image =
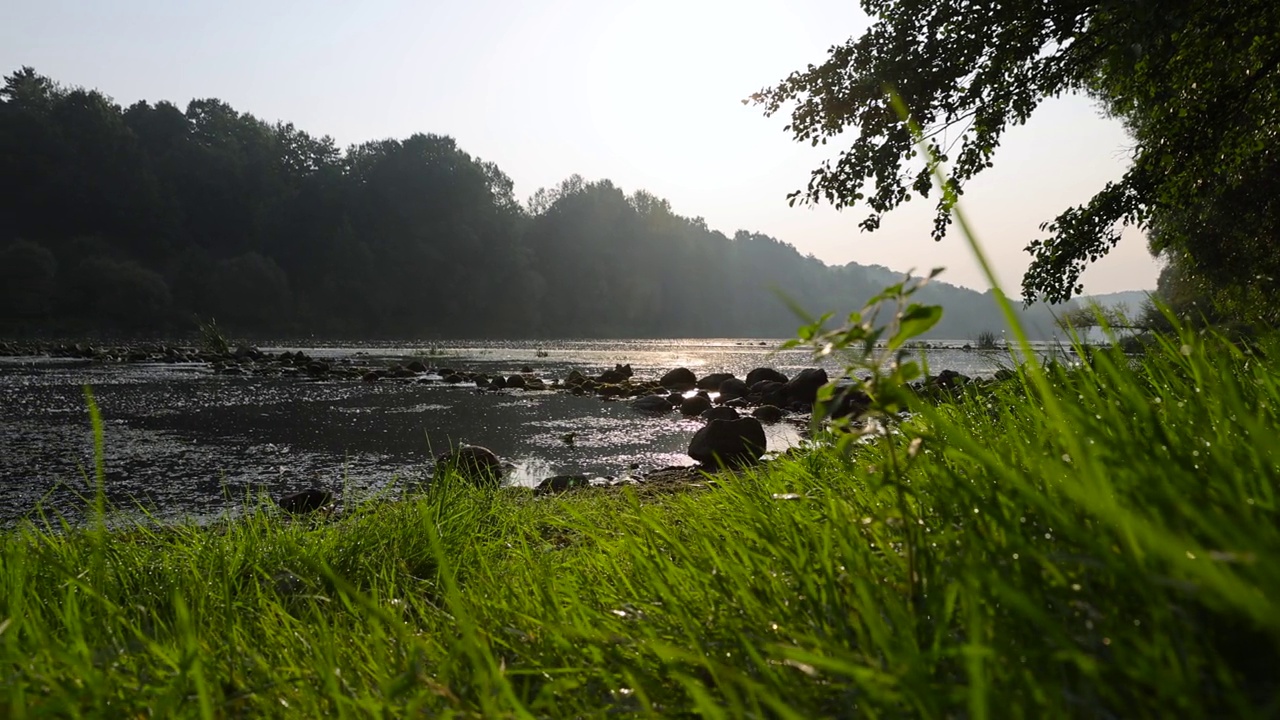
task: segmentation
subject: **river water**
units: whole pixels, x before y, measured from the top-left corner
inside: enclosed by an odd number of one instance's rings
[[[396,491],[429,478],[433,457],[456,443],[484,445],[515,466],[506,482],[529,486],[556,474],[584,474],[600,482],[638,476],[653,469],[694,463],[684,452],[702,421],[673,414],[655,417],[633,411],[627,404],[551,391],[478,392],[474,384],[333,381],[219,375],[203,364],[113,363],[0,356],[0,526],[37,513],[81,519],[93,474],[93,443],[82,387],[91,386],[105,422],[106,492],[117,518],[141,517],[202,522],[237,513],[263,491],[274,496],[309,487],[326,487],[349,499]],[[382,366],[419,359],[431,367],[509,375],[527,367],[550,383],[574,369],[593,375],[620,363],[630,363],[637,379],[656,378],[672,368],[685,366],[696,373],[731,372],[742,378],[752,367],[775,367],[790,377],[802,368],[823,365],[836,371],[837,361],[815,362],[807,350],[775,351],[781,340],[754,339],[505,342],[357,345],[262,344],[267,353],[302,350],[312,357]],[[1009,363],[1009,355],[961,350],[962,343],[939,344],[925,353],[933,373],[949,368],[968,375],[986,375]],[[781,451],[801,441],[798,423],[766,425],[770,451]]]

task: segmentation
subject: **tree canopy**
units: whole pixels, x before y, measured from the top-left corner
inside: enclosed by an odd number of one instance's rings
[[[831,267],[771,237],[742,230],[729,237],[673,210],[668,202],[643,191],[627,193],[609,181],[573,177],[520,203],[511,180],[498,166],[466,153],[451,137],[429,134],[370,141],[346,148],[284,122],[268,123],[216,99],[195,99],[183,109],[164,101],[121,106],[99,91],[67,88],[25,67],[5,79],[0,95],[0,333],[165,333],[194,327],[193,317],[214,318],[231,331],[261,335],[420,338],[473,337],[790,336],[799,322],[774,290],[813,311],[857,306],[899,277],[883,268]],[[992,305],[979,293],[936,283],[928,288],[949,313],[935,333],[960,339],[999,326]],[[1030,313],[1042,332],[1053,332],[1046,309]]]
[[[1047,235],[1029,241],[1033,261],[1023,280],[1024,297],[1060,302],[1081,291],[1080,272],[1114,247],[1125,224],[1146,228],[1153,250],[1177,258],[1219,287],[1276,289],[1280,284],[1280,246],[1277,242],[1278,152],[1280,117],[1280,6],[1270,0],[1062,0],[861,0],[873,23],[866,33],[831,49],[828,58],[752,96],[768,115],[790,109],[788,129],[799,142],[843,144],[837,155],[814,170],[806,189],[793,193],[792,200],[868,208],[862,228],[876,230],[883,214],[916,196],[929,196],[933,179],[906,121],[892,106],[891,93],[902,99],[934,157],[948,164],[950,188],[958,197],[967,181],[989,166],[1005,131],[1026,121],[1043,100],[1069,93],[1088,93],[1124,122],[1134,141],[1131,168],[1083,205],[1069,208],[1040,227]],[[952,211],[949,192],[936,202],[934,237],[945,235]]]

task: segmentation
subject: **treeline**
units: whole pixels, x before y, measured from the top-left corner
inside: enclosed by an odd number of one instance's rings
[[[313,136],[287,123],[267,123],[215,99],[193,100],[184,110],[166,101],[122,107],[96,90],[66,88],[26,67],[6,78],[0,94],[0,329],[9,334],[171,333],[189,331],[198,315],[241,334],[340,337],[482,337],[788,336],[798,323],[780,295],[813,312],[852,310],[898,276],[882,267],[831,267],[771,237],[740,230],[732,238],[708,228],[703,220],[675,215],[667,202],[643,191],[627,194],[607,180],[589,182],[576,175],[521,204],[513,196],[513,183],[497,166],[466,154],[450,137],[422,134],[338,148],[331,138]],[[963,338],[1003,326],[989,296],[939,283],[926,289],[924,299],[944,305],[946,314],[933,336]],[[1042,307],[1026,311],[1030,326],[1041,336],[1054,332],[1050,314]]]

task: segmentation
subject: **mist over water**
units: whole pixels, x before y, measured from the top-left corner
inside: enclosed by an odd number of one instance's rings
[[[126,515],[148,513],[161,520],[209,520],[240,511],[262,491],[274,496],[309,487],[331,487],[350,500],[382,492],[395,496],[430,477],[434,456],[461,443],[487,446],[513,466],[508,483],[530,486],[556,474],[583,474],[601,481],[634,476],[662,467],[694,464],[684,451],[703,422],[674,413],[655,417],[635,411],[625,401],[611,402],[554,391],[479,392],[474,385],[390,380],[380,382],[218,375],[202,364],[107,364],[39,358],[0,358],[0,523],[10,523],[41,506],[48,512],[78,518],[91,485],[93,444],[81,386],[92,385],[106,425],[107,498]],[[773,366],[789,376],[820,363],[833,373],[841,366],[833,357],[816,364],[806,350],[774,352],[781,340],[717,339],[342,345],[263,344],[263,351],[303,350],[313,357],[383,366],[419,359],[434,368],[510,375],[527,367],[550,383],[576,369],[591,375],[620,363],[630,363],[637,378],[656,378],[674,367],[687,367],[699,375],[727,371],[742,377],[754,367]],[[1008,354],[965,351],[952,347],[925,351],[933,374],[949,368],[970,375],[984,375],[1011,364]],[[767,425],[769,451],[782,451],[802,440],[795,423]]]

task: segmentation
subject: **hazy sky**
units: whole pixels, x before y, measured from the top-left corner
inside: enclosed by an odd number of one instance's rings
[[[518,198],[577,173],[666,197],[679,214],[702,217],[728,235],[741,228],[770,234],[830,263],[876,263],[899,269],[947,266],[945,281],[986,288],[960,237],[931,241],[929,200],[894,212],[875,234],[857,230],[861,212],[788,207],[784,196],[807,183],[808,173],[827,153],[791,142],[781,116],[769,119],[740,100],[798,68],[822,61],[828,47],[860,32],[867,24],[851,0],[644,0],[464,0],[452,2],[285,0],[186,2],[182,0],[42,0],[8,8],[0,25],[0,73],[29,65],[63,83],[100,89],[120,103],[216,97],[268,121],[287,120],[314,134],[330,134],[342,145],[424,131],[452,135],[469,153],[495,162],[514,179]],[[1010,132],[990,168],[967,191],[963,205],[992,256],[1002,283],[1014,293],[1030,257],[1022,251],[1042,222],[1087,198],[1126,168],[1128,142],[1117,122],[1102,119],[1089,100],[1072,97],[1044,104],[1029,124]],[[1158,269],[1139,233],[1129,230],[1116,250],[1084,276],[1087,293],[1153,288]]]

